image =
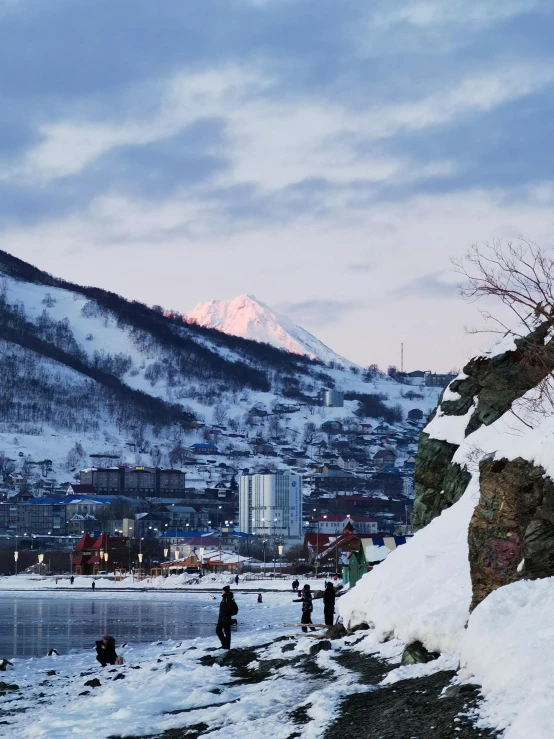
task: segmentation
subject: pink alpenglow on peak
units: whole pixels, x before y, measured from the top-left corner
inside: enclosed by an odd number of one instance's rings
[[[311,334],[295,324],[287,317],[277,312],[251,295],[244,294],[233,299],[223,300],[214,300],[199,304],[185,316],[186,320],[205,327],[214,328],[228,334],[268,344],[291,353],[303,355],[328,363],[334,362],[342,367],[351,367],[356,365],[333,351]]]

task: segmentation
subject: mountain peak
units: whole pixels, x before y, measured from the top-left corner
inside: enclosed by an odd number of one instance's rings
[[[185,316],[185,320],[210,328],[214,328],[228,334],[268,344],[295,354],[303,355],[327,363],[334,362],[344,367],[350,367],[354,364],[337,354],[306,330],[298,326],[288,317],[278,313],[253,295],[243,294],[234,298],[225,300],[216,300],[200,303]]]

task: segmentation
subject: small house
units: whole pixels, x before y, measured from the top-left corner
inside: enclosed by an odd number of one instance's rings
[[[373,460],[377,467],[381,468],[381,469],[394,467],[396,459],[395,454],[388,449],[381,449],[373,456]]]
[[[190,447],[191,451],[195,454],[200,454],[204,455],[217,454],[217,447],[212,443],[195,443]]]
[[[343,568],[342,574],[343,584],[353,587],[363,575],[371,569],[367,563],[364,548],[360,541],[358,548],[350,553],[347,559],[347,563]]]
[[[339,421],[334,420],[330,420],[324,422],[321,426],[322,431],[328,434],[337,434],[341,433],[343,429],[343,424]]]

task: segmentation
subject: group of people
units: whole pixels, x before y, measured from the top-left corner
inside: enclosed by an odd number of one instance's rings
[[[239,610],[230,586],[226,585],[221,590],[222,597],[219,607],[218,621],[216,627],[216,633],[223,649],[231,649],[231,627]],[[104,667],[108,664],[114,665],[119,663],[120,658],[116,652],[114,637],[104,635],[101,640],[96,642],[97,660]],[[294,602],[302,603],[301,623],[303,632],[307,634],[309,627],[313,632],[317,628],[312,625],[313,599],[310,584],[305,584],[300,593],[300,599]],[[324,617],[325,625],[332,626],[334,619],[336,594],[332,582],[326,582],[323,598],[324,606]],[[300,582],[293,581],[293,590],[298,593]],[[257,601],[261,603],[261,594]]]
[[[302,604],[301,624],[307,624],[302,626],[302,632],[307,633],[308,629],[308,625],[312,624],[313,600],[311,589],[309,584],[305,584],[300,593],[300,601]],[[324,622],[326,626],[332,626],[334,622],[335,605],[336,595],[335,588],[331,582],[326,582],[323,596],[324,606]],[[299,582],[295,588],[293,582],[293,589],[298,592]],[[311,632],[316,630],[315,626],[310,626]]]
[[[224,586],[221,591],[222,597],[220,604],[216,631],[223,649],[230,649],[231,643],[231,627],[239,609],[229,586]],[[302,602],[301,624],[303,633],[307,633],[309,627],[313,632],[317,628],[312,625],[313,599],[310,584],[305,584],[300,593],[300,598],[297,602]],[[323,598],[324,606],[324,621],[326,626],[332,626],[334,621],[336,593],[332,582],[326,582]],[[292,584],[294,591],[298,593],[300,583],[296,579]],[[258,597],[258,602],[262,602],[261,593]]]

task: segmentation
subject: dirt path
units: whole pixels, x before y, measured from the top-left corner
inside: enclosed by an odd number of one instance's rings
[[[291,693],[289,702],[281,706],[280,726],[288,729],[283,739],[300,739],[304,736],[319,736],[325,739],[493,739],[499,734],[475,727],[475,710],[481,698],[477,687],[452,685],[453,671],[444,671],[383,686],[379,684],[393,666],[357,649],[357,643],[349,644],[342,640],[310,642],[310,648],[294,639],[284,637],[276,642],[246,649],[233,649],[224,654],[205,654],[200,659],[201,665],[231,668],[233,686],[244,689],[244,696],[234,698],[233,703],[250,700],[253,684],[269,685],[281,679],[303,689]],[[230,737],[249,737],[249,722],[263,721],[263,715],[251,716],[239,725],[228,719],[211,722],[204,712],[200,715],[192,708],[186,712],[189,725],[171,729],[142,739],[201,739],[223,731]],[[329,707],[330,723],[318,730],[316,716],[311,710],[318,702]],[[214,707],[223,706],[215,697]]]

